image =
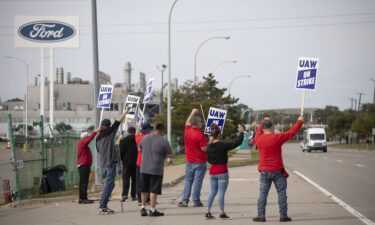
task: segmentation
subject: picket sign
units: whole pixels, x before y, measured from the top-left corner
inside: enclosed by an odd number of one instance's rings
[[[206,126],[204,132],[205,134],[210,135],[210,126],[212,123],[216,123],[220,128],[222,134],[224,126],[227,112],[226,110],[210,107],[207,119]]]

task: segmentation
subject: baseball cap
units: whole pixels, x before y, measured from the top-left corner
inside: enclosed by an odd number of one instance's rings
[[[129,127],[127,131],[129,133],[135,133],[136,129],[133,127]]]
[[[153,127],[148,123],[144,123],[143,125],[142,123],[141,131],[142,133],[148,131],[152,130],[155,128]]]
[[[101,123],[101,126],[104,126],[109,127],[111,125],[111,121],[108,119],[103,119]]]
[[[264,122],[262,124],[263,129],[268,129],[272,127],[273,127],[273,123],[271,119],[266,119],[268,120],[264,120]]]

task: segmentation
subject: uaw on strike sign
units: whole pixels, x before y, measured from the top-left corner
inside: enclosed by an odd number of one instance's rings
[[[126,101],[125,106],[129,108],[129,111],[126,116],[128,118],[134,119],[138,108],[138,104],[140,99],[140,97],[132,95],[128,95]]]
[[[317,76],[317,72],[318,68],[319,60],[318,58],[314,58],[300,57],[298,60],[298,67],[297,74],[296,89],[300,89],[315,90],[316,86]]]
[[[204,132],[205,134],[210,135],[211,133],[210,129],[210,125],[213,123],[217,124],[220,128],[221,130],[221,134],[223,131],[224,125],[227,112],[226,110],[218,109],[219,108],[210,107],[207,119],[206,126]]]
[[[112,99],[113,87],[112,85],[101,85],[98,97],[97,106],[99,108],[110,108],[111,100]]]

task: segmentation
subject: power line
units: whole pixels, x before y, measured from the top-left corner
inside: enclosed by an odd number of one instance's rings
[[[171,23],[175,25],[198,24],[202,24],[223,23],[227,23],[250,22],[269,21],[292,20],[310,19],[327,18],[343,17],[364,16],[375,15],[375,12],[367,12],[365,13],[351,13],[343,14],[321,15],[304,16],[282,17],[260,18],[242,19],[220,20],[213,20],[191,21],[185,21],[177,22]],[[102,24],[97,25],[100,27],[123,26],[145,26],[164,25],[168,24],[164,22],[147,22],[143,23],[124,23]],[[14,26],[0,26],[0,28],[14,28]],[[91,27],[91,25],[81,24],[80,27]]]
[[[211,29],[204,29],[182,30],[175,30],[172,32],[177,33],[187,33],[206,32],[210,32],[233,31],[237,31],[260,30],[283,29],[296,28],[300,28],[321,27],[334,26],[347,25],[370,24],[371,24],[375,23],[375,21],[361,21],[357,22],[343,22],[319,24],[310,24],[298,25],[294,25],[266,26],[253,27],[237,28],[233,28]],[[99,31],[99,35],[127,35],[150,34],[164,34],[168,32],[166,31],[141,31],[137,32],[110,32],[104,33],[105,32],[100,33]],[[0,36],[14,36],[14,34],[0,34]],[[80,33],[80,35],[91,35],[91,33]]]

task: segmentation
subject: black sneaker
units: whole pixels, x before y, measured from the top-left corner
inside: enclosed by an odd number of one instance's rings
[[[103,215],[114,214],[114,210],[107,208],[99,208],[97,212],[99,216],[100,215]]]
[[[151,217],[155,217],[164,216],[164,213],[160,212],[156,210],[153,212],[150,210],[149,213],[150,218]]]
[[[211,219],[215,219],[215,217],[209,212],[205,214],[205,219],[207,220]]]
[[[143,208],[141,210],[141,216],[147,216],[148,215],[146,210],[147,209]]]
[[[136,201],[137,199],[137,197],[131,197],[132,202],[133,201]]]
[[[202,202],[197,202],[199,203],[194,203],[193,207],[203,207],[204,206]]]
[[[229,216],[225,213],[221,213],[223,214],[220,214],[219,218],[225,220],[223,219],[227,220],[231,220],[233,218]]]
[[[288,222],[293,220],[291,218],[287,216],[287,217],[280,218],[280,222]]]
[[[252,221],[257,222],[266,222],[266,221],[265,217],[256,217],[252,219],[254,220]]]
[[[85,199],[79,199],[78,204],[91,204],[95,202],[93,200]]]
[[[121,201],[124,202],[128,199],[128,196],[122,196],[122,197]]]
[[[183,201],[181,202],[179,202],[178,205],[180,207],[188,207],[188,203]]]

